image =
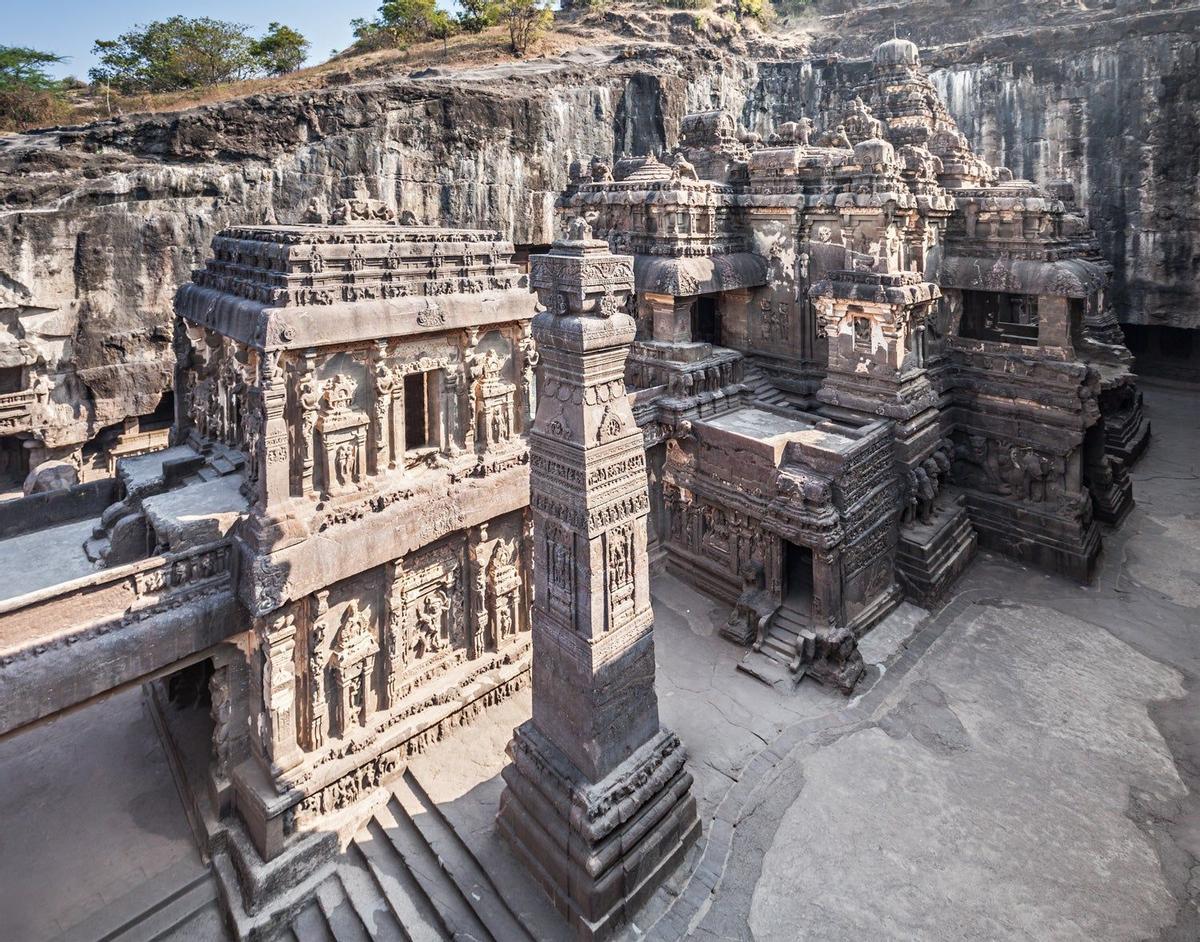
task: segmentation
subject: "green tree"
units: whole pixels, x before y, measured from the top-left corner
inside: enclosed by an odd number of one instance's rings
[[[465,32],[477,33],[497,23],[500,15],[499,4],[496,0],[460,0],[460,10],[457,15],[457,21],[459,28]]]
[[[516,56],[524,56],[533,44],[545,31],[553,21],[553,13],[549,5],[549,0],[498,0],[499,20],[508,28],[511,48]]]
[[[25,47],[0,46],[0,90],[8,90],[18,86],[38,90],[57,90],[62,84],[49,76],[45,70],[46,66],[63,62],[62,56]]]
[[[444,45],[450,36],[455,34],[460,27],[460,21],[438,7],[437,0],[386,0],[379,8],[379,14],[375,20],[356,19],[351,21],[358,48],[362,50],[390,47],[404,48],[413,43],[434,39],[441,39]]]
[[[125,92],[146,91],[150,92],[171,91],[214,85],[247,77],[255,72],[258,64],[251,52],[252,41],[246,26],[205,17],[193,18],[176,16],[136,27],[113,40],[97,40],[92,49],[101,64],[88,72],[91,80],[113,86]]]
[[[69,113],[70,108],[64,97],[65,83],[53,79],[46,71],[47,66],[64,61],[62,56],[25,47],[0,46],[0,130],[12,130],[53,123]]]
[[[270,75],[280,75],[295,71],[302,65],[306,58],[310,44],[302,34],[288,26],[275,22],[271,22],[265,35],[261,38],[251,43],[249,53],[263,71]]]

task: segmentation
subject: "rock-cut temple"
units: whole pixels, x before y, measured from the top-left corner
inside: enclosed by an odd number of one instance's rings
[[[879,46],[862,81],[837,89],[818,115],[797,114],[762,141],[720,109],[688,115],[670,152],[575,161],[559,205],[562,239],[524,266],[500,233],[421,226],[372,201],[348,201],[334,223],[229,228],[176,299],[176,414],[168,449],[121,460],[117,490],[79,551],[93,563],[86,574],[0,606],[0,731],[12,731],[128,684],[144,682],[205,853],[213,860],[230,929],[244,939],[286,936],[345,862],[349,841],[422,800],[403,779],[407,762],[530,685],[533,715],[513,734],[495,828],[567,937],[613,937],[687,856],[700,830],[685,743],[659,721],[650,579],[663,566],[727,608],[726,643],[740,650],[731,682],[769,684],[784,693],[814,681],[852,692],[864,669],[857,642],[903,600],[937,607],[981,546],[1086,583],[1103,551],[1100,523],[1119,525],[1134,500],[1127,472],[1150,434],[1108,291],[1110,273],[1067,183],[1037,186],[975,156],[921,68],[916,45],[896,38]],[[423,905],[421,867],[363,859],[394,906]],[[524,937],[517,908],[464,895],[464,911],[497,938]],[[204,723],[184,718],[171,704],[202,689],[212,708]],[[47,499],[46,520],[65,519]]]

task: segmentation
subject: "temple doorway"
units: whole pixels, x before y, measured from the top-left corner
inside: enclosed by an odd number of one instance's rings
[[[720,338],[719,319],[717,309],[717,298],[713,296],[699,296],[694,304],[692,311],[692,339],[697,342],[720,345]]]
[[[813,591],[813,556],[810,548],[785,542],[784,569],[784,602],[787,607],[805,615],[811,614]]]

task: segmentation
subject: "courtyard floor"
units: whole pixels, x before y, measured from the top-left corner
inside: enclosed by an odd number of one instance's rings
[[[741,652],[716,635],[728,611],[666,575],[654,581],[661,717],[688,745],[704,826],[702,842],[629,935],[710,940],[1200,940],[1200,416],[1194,387],[1143,384],[1156,437],[1134,473],[1137,507],[1119,532],[1105,534],[1105,553],[1093,585],[1082,586],[982,553],[944,608],[932,614],[904,605],[862,642],[870,674],[851,699],[807,682],[786,696],[735,671]],[[187,826],[152,727],[135,695],[122,695],[0,743],[0,904],[9,937],[28,940],[97,938],[153,908],[151,901],[191,892],[199,908],[170,938],[215,939],[220,934],[210,889],[192,890],[203,871],[187,840]],[[510,859],[492,829],[505,741],[530,708],[526,693],[414,763],[413,770],[482,863],[506,870]]]

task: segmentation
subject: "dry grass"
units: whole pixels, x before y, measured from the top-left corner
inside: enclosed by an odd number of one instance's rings
[[[460,34],[444,45],[440,40],[416,44],[406,49],[391,49],[340,55],[326,62],[278,77],[252,79],[206,88],[175,92],[129,96],[111,95],[111,116],[171,112],[257,95],[301,92],[390,77],[430,67],[482,66],[520,61],[510,51],[507,31],[502,27],[492,27],[479,34]],[[525,60],[549,57],[588,43],[582,36],[552,30],[537,43]],[[80,95],[73,102],[69,120],[78,124],[110,117],[110,109],[101,95]]]

